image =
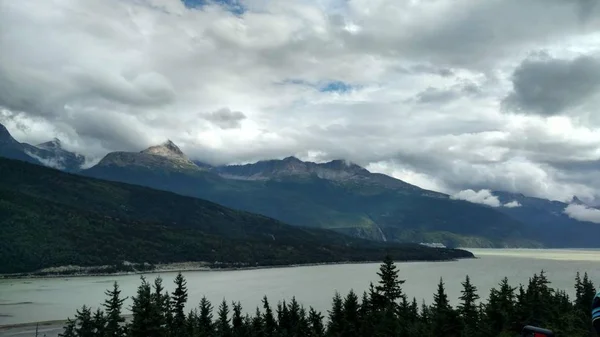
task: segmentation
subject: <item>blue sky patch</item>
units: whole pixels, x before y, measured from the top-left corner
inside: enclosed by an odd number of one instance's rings
[[[352,85],[339,81],[331,81],[333,82],[328,82],[323,85],[319,86],[319,91],[324,92],[333,92],[344,93],[353,89]]]
[[[301,79],[291,78],[276,83],[282,85],[295,85],[306,86],[314,88],[320,92],[327,93],[327,92],[336,93],[345,93],[350,91],[354,89],[360,88],[360,86],[354,85],[340,81],[309,82]]]
[[[231,12],[237,15],[240,15],[244,13],[246,9],[240,2],[240,0],[182,0],[185,6],[189,8],[201,8],[207,5],[212,4],[216,4],[221,6]]]

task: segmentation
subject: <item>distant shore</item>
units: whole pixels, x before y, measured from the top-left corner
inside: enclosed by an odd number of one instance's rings
[[[89,273],[73,271],[72,273],[52,273],[44,272],[43,274],[38,272],[14,274],[0,274],[0,279],[29,279],[52,278],[92,277],[154,274],[170,272],[188,272],[197,271],[210,272],[265,269],[299,267],[330,265],[355,264],[364,264],[379,263],[382,261],[378,260],[376,261],[349,261],[329,262],[294,264],[270,265],[247,266],[225,267],[220,267],[216,268],[208,266],[208,262],[189,262],[165,264],[156,265],[154,269],[135,271],[121,271],[106,273]],[[443,260],[421,260],[417,259],[409,260],[397,260],[398,263],[411,262],[451,262],[463,259],[476,258],[476,256],[469,257],[455,258]],[[99,267],[89,267],[97,269]]]

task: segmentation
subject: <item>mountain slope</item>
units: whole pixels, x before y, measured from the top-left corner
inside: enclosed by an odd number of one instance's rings
[[[569,204],[557,201],[553,201],[539,198],[529,197],[520,194],[498,191],[494,191],[493,195],[497,196],[502,203],[506,203],[510,201],[517,201],[521,206],[510,208],[503,207],[499,208],[500,211],[526,224],[524,231],[528,232],[530,236],[535,236],[551,247],[600,247],[600,224],[575,220],[566,214],[565,210]],[[576,197],[572,203],[580,203]]]
[[[141,164],[142,158],[138,153],[127,153],[127,158],[133,158],[133,163],[109,164],[114,153],[109,155],[97,165],[81,173],[93,177],[142,185],[206,199],[233,208],[263,214],[293,225],[325,228],[359,237],[383,241],[434,241],[452,245],[481,246],[528,246],[538,244],[527,239],[520,233],[521,223],[490,208],[462,201],[452,200],[443,194],[425,190],[384,175],[371,173],[364,168],[341,161],[335,161],[323,164],[307,163],[292,157],[281,160],[265,161],[249,165],[214,168],[210,170],[184,170],[172,169],[173,164],[163,165]]]
[[[34,152],[33,156],[37,156],[43,165],[69,172],[74,172],[79,171],[85,162],[85,157],[70,151],[64,149],[60,140],[55,138],[51,141],[39,144],[35,147],[40,150]]]
[[[35,146],[25,143],[21,143],[15,140],[4,126],[0,123],[0,157],[15,159],[39,165],[51,167],[70,172],[75,172],[80,170],[85,161],[84,157],[64,149],[59,139],[57,139]]]
[[[468,252],[444,249],[430,249],[416,245],[391,245],[356,239],[329,231],[294,227],[263,216],[233,210],[207,201],[137,186],[103,181],[70,174],[14,160],[0,158],[0,273],[28,272],[42,268],[69,264],[87,266],[120,263],[124,261],[158,263],[192,261],[199,261],[269,265],[278,264],[376,260],[389,250],[397,259],[434,260],[471,256]]]

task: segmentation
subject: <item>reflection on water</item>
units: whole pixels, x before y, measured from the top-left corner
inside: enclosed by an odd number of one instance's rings
[[[486,298],[491,287],[495,287],[505,275],[513,285],[526,284],[531,275],[543,269],[554,286],[566,290],[571,297],[574,292],[574,279],[576,271],[587,272],[596,284],[600,284],[600,250],[590,250],[472,249],[479,258],[454,262],[415,262],[399,263],[401,277],[406,280],[403,288],[408,295],[430,303],[440,277],[444,279],[450,300],[456,304],[461,288],[460,283],[468,273],[478,289],[482,298]],[[241,302],[247,312],[253,312],[263,296],[267,295],[272,304],[284,299],[289,300],[293,296],[306,307],[311,306],[318,310],[325,311],[330,307],[331,298],[336,290],[343,294],[353,289],[360,294],[368,288],[370,282],[376,282],[379,264],[338,265],[297,267],[258,270],[185,272],[189,294],[188,309],[197,306],[202,296],[206,296],[213,304],[217,304],[224,298]],[[139,275],[118,276],[85,277],[18,280],[0,280],[0,303],[15,303],[0,306],[0,325],[18,323],[63,319],[74,314],[75,310],[84,304],[96,307],[104,300],[104,291],[116,280],[121,286],[124,295],[132,296],[140,282]],[[173,291],[172,281],[177,273],[170,272],[161,274],[168,291]],[[131,304],[131,297],[124,303],[127,309]],[[151,274],[146,277],[151,280],[158,274]]]
[[[600,250],[578,249],[500,249],[467,249],[472,252],[477,256],[481,257],[486,256],[500,256],[533,259],[568,261],[581,261],[600,262]]]

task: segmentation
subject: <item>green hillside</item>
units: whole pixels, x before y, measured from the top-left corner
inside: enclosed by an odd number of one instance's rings
[[[361,184],[353,181],[341,182],[324,179],[315,176],[289,177],[273,180],[242,180],[226,179],[210,171],[187,172],[167,172],[148,167],[112,166],[95,166],[82,174],[104,179],[132,183],[210,200],[229,207],[266,215],[292,225],[331,229],[346,234],[368,239],[407,242],[429,241],[434,238],[450,246],[504,247],[509,246],[541,246],[537,241],[528,239],[522,232],[523,224],[507,215],[490,208],[459,200],[452,200],[444,195],[415,188],[392,189],[378,186]]]
[[[399,259],[414,260],[436,260],[471,256],[469,252],[446,249],[430,249],[416,245],[385,244],[353,238],[326,230],[293,227],[267,217],[230,209],[207,201],[137,186],[110,182],[74,175],[14,160],[0,158],[0,273],[28,272],[47,267],[66,265],[90,266],[120,263],[124,261],[158,263],[197,261],[270,265],[343,261],[362,261],[379,259],[388,251]]]

